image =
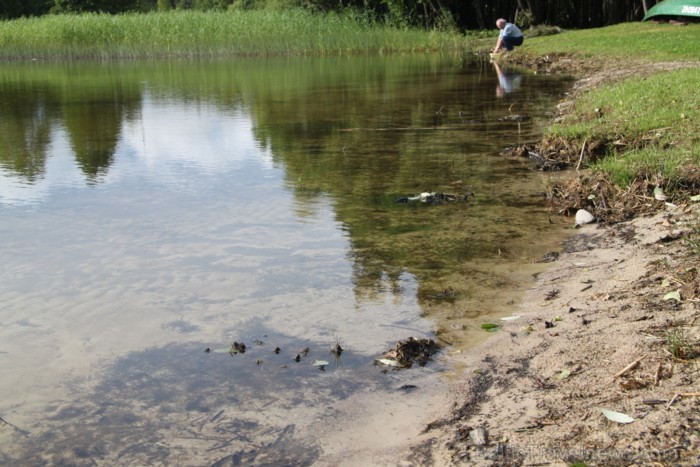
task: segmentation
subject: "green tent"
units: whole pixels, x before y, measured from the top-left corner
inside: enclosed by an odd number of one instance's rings
[[[652,19],[662,20],[675,19],[687,21],[700,19],[700,0],[665,0],[649,9],[643,20],[644,21]]]

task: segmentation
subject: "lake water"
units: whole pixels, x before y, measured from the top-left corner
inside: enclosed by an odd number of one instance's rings
[[[0,465],[295,465],[379,462],[383,452],[420,430],[454,370],[450,355],[485,339],[479,324],[514,311],[519,295],[540,266],[532,262],[556,247],[567,223],[546,211],[541,195],[548,178],[498,154],[504,147],[535,140],[568,82],[525,73],[508,74],[504,88],[491,64],[471,64],[459,55],[213,61],[47,64],[38,62],[2,64],[0,78]],[[410,336],[435,339],[446,347],[429,364],[396,371],[373,362],[397,342]],[[395,202],[425,192],[472,194],[464,200],[440,204]],[[245,354],[228,354],[233,341],[246,343]],[[345,350],[338,360],[329,351],[338,341]]]

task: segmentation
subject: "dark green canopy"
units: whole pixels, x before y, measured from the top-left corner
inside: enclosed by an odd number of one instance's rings
[[[700,19],[700,0],[665,0],[649,9],[643,20],[656,19]]]

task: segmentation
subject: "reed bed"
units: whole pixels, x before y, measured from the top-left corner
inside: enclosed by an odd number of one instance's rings
[[[356,16],[335,14],[312,14],[303,10],[288,10],[283,12],[277,11],[180,11],[161,13],[110,15],[105,14],[55,15],[0,22],[0,59],[103,59],[251,55],[306,55],[433,51],[466,48],[465,38],[456,32],[430,31],[408,28],[400,28],[374,23]]]

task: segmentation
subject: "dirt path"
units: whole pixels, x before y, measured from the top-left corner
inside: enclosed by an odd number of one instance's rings
[[[700,257],[688,247],[687,237],[700,223],[700,202],[673,207],[660,203],[655,214],[610,226],[586,225],[564,246],[557,262],[545,273],[537,277],[515,314],[520,318],[496,323],[502,326],[497,334],[458,363],[466,369],[460,381],[453,386],[453,404],[428,425],[403,465],[563,465],[700,465],[700,368],[697,357],[700,339]],[[575,87],[574,95],[600,83],[641,73],[633,67],[622,70],[577,62],[575,69],[591,73]],[[656,71],[688,66],[682,63],[653,65]],[[553,62],[549,60],[534,67],[551,67]],[[603,413],[605,409],[622,415]]]

